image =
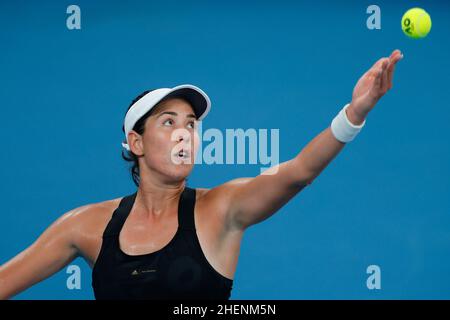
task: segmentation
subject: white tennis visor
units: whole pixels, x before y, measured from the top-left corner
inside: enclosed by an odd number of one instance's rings
[[[171,88],[162,88],[153,90],[145,95],[133,104],[128,111],[125,117],[124,124],[124,129],[127,143],[122,142],[122,146],[127,150],[130,150],[128,143],[128,134],[134,127],[137,121],[160,102],[164,99],[171,97],[172,98],[182,98],[188,101],[191,105],[199,121],[205,118],[209,111],[212,103],[206,93],[196,86],[188,84],[184,84]]]

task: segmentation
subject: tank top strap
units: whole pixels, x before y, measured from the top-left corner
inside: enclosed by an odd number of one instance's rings
[[[137,194],[137,190],[136,192],[130,195],[126,196],[122,198],[119,205],[115,210],[103,234],[103,237],[109,237],[118,236],[122,227],[126,220],[131,210],[135,200]]]
[[[196,194],[196,189],[185,187],[180,200],[178,211],[179,229],[186,230],[195,230],[194,210],[195,206]]]

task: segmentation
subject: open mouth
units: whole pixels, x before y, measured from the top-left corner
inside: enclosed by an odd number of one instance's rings
[[[175,153],[175,157],[176,156],[180,158],[189,158],[190,156],[190,152],[186,150],[182,149],[179,152]]]

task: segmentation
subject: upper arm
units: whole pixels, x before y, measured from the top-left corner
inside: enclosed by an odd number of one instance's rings
[[[26,289],[36,283],[50,276],[60,270],[78,256],[78,252],[74,244],[74,237],[77,228],[76,219],[76,214],[87,208],[84,206],[70,211],[64,214],[47,228],[39,237],[36,241],[23,251],[13,258],[0,266],[0,299],[7,299]]]
[[[260,222],[266,219],[272,215],[307,185],[312,181],[302,181],[292,173],[300,168],[290,160],[270,169],[272,174],[264,173],[252,178],[241,178],[230,181],[213,189],[208,192],[214,194],[224,215],[224,219],[229,227],[243,229]],[[304,174],[305,177],[309,175]]]

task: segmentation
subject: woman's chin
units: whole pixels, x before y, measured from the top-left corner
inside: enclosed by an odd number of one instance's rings
[[[193,165],[189,164],[178,164],[180,165],[175,165],[170,168],[169,172],[166,173],[167,177],[174,181],[182,181],[186,179],[189,175],[193,169]]]

